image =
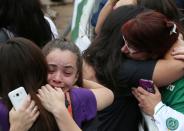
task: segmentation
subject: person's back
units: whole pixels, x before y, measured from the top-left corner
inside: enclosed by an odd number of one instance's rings
[[[24,37],[33,41],[39,46],[41,47],[46,43],[52,39],[53,35],[51,31],[51,29],[49,25],[49,21],[47,21],[44,17],[44,15],[41,8],[41,4],[39,0],[28,0],[30,1],[24,0],[19,1],[15,0],[1,0],[0,3],[0,11],[1,9],[0,16],[0,20],[1,18],[0,25],[0,29],[2,30],[3,28],[8,30],[9,32],[13,33],[13,37],[14,36]],[[7,35],[8,37],[9,40],[9,35]],[[1,41],[3,42],[3,40],[0,40]]]
[[[28,40],[23,38],[15,38],[13,39],[8,41],[7,43],[0,45],[0,63],[1,61],[0,69],[1,67],[0,74],[0,79],[1,83],[0,84],[1,88],[0,93],[4,107],[3,109],[8,108],[6,109],[10,110],[12,106],[8,98],[8,93],[13,90],[21,86],[25,88],[26,92],[30,94],[32,99],[33,99],[38,107],[40,114],[39,116],[33,125],[30,129],[30,131],[38,131],[42,130],[47,131],[59,131],[58,127],[54,118],[49,112],[44,109],[39,100],[36,94],[38,89],[43,85],[47,83],[47,65],[44,57],[40,49],[35,44]],[[2,127],[5,126],[3,123],[0,123]],[[7,120],[3,121],[8,123],[8,118]]]

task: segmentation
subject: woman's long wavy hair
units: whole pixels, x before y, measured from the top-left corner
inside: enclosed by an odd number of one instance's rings
[[[127,5],[128,6],[123,6],[111,12],[105,21],[98,36],[95,39],[86,51],[84,51],[83,56],[83,57],[85,61],[86,62],[93,67],[96,73],[97,80],[102,84],[106,86],[112,90],[115,91],[118,86],[117,79],[117,73],[123,58],[124,58],[123,54],[121,52],[121,48],[124,44],[124,42],[120,31],[121,27],[125,22],[134,17],[141,12],[142,12],[148,9],[139,6]]]
[[[30,94],[32,99],[36,102],[36,104],[38,107],[40,114],[39,116],[31,128],[30,131],[57,131],[59,130],[55,120],[53,116],[47,111],[43,108],[39,99],[36,94],[38,89],[43,85],[47,84],[47,72],[48,70],[46,61],[40,49],[32,42],[26,39],[22,38],[15,38],[11,40],[10,40],[6,43],[0,45],[0,96],[2,96],[2,99],[7,106],[9,110],[10,110],[12,106],[8,98],[8,93],[13,90],[21,86],[25,88],[26,92]]]

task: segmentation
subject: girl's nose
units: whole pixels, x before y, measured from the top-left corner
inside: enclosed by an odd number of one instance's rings
[[[53,81],[57,83],[61,83],[62,81],[62,74],[60,72],[56,72],[53,78]]]

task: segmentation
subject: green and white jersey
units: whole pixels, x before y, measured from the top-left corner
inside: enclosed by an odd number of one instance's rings
[[[167,106],[161,102],[160,102],[155,106],[154,111],[154,116],[153,114],[154,121],[157,126],[159,131],[184,131],[184,115],[181,113]]]
[[[164,87],[161,91],[162,97],[163,104],[164,103],[168,106],[174,109],[175,110],[180,112],[184,114],[184,78],[181,79],[176,81],[165,88]]]

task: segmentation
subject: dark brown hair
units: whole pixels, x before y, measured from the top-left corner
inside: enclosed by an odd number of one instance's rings
[[[8,104],[7,105],[9,109],[12,107],[7,97],[8,92],[9,92],[21,86],[23,86],[27,92],[31,95],[31,97],[36,103],[40,112],[40,114],[36,121],[31,128],[30,131],[42,131],[40,130],[49,131],[57,131],[59,130],[57,126],[56,122],[53,116],[47,111],[42,106],[40,101],[36,95],[37,90],[43,85],[47,84],[47,70],[48,70],[46,61],[40,49],[32,42],[26,39],[22,38],[15,38],[11,40],[10,40],[6,43],[1,45],[0,48],[0,64],[0,85],[1,89],[0,90],[1,94],[0,94],[3,98],[3,101]]]
[[[130,20],[123,25],[121,29],[122,34],[127,41],[129,45],[141,51],[148,52],[148,53],[153,55],[157,54],[158,57],[163,57],[163,56],[171,47],[177,40],[178,38],[179,32],[178,25],[176,29],[176,33],[171,31],[174,27],[174,25],[177,25],[176,23],[167,19],[167,17],[160,13],[155,11],[149,11],[147,12],[141,13],[134,18]]]

